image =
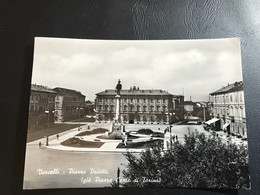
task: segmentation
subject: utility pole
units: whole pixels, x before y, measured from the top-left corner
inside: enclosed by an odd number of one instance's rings
[[[204,123],[206,121],[205,116],[205,106],[203,106],[204,119]]]
[[[51,111],[47,110],[45,112],[47,115],[47,131],[46,142],[46,146],[49,146],[49,116],[50,112]]]
[[[120,170],[118,166],[117,175],[117,187],[119,187],[120,183]]]

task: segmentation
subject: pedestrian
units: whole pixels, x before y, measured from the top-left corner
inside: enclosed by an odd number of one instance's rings
[[[177,134],[175,138],[176,140],[177,141],[178,141],[178,137]]]
[[[176,137],[175,133],[172,138],[173,140],[174,143],[176,139]]]
[[[124,141],[125,147],[127,144],[127,135],[125,135]]]
[[[59,134],[56,135],[58,141],[59,138]]]
[[[43,143],[39,142],[39,148],[41,149],[42,144]]]

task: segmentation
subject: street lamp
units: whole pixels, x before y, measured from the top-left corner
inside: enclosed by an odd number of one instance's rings
[[[120,170],[118,166],[117,175],[117,187],[119,187],[120,183]]]
[[[203,113],[204,119],[203,117],[204,123],[206,121],[205,116],[205,105],[201,106],[203,107]]]
[[[50,116],[50,111],[48,110],[45,111],[45,112],[47,115],[47,131],[46,142],[46,146],[49,146],[49,116],[50,118],[49,114]],[[55,111],[51,111],[51,114],[52,113],[56,112]]]
[[[83,108],[79,107],[76,108],[78,111],[79,125],[78,130],[79,132],[81,128],[80,127],[80,110],[83,110]]]

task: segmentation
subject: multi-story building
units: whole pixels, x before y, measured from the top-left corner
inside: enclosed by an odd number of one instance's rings
[[[56,92],[49,88],[48,87],[34,84],[32,84],[31,87],[30,102],[29,111],[28,128],[29,130],[42,128],[54,123],[54,119],[55,101]]]
[[[180,121],[184,120],[184,96],[182,95],[173,95],[173,100],[172,98],[173,104],[173,115],[174,113],[173,120],[172,119],[173,123],[175,121]]]
[[[85,109],[85,96],[81,94],[81,92],[69,89],[63,88],[56,88],[52,89],[57,93],[55,100],[55,121],[62,122],[64,121],[71,120],[84,117]]]
[[[88,116],[94,116],[95,114],[94,110],[95,108],[95,102],[93,101],[87,100],[85,103],[85,115]]]
[[[247,137],[246,130],[246,122],[244,96],[243,85],[242,81],[240,82],[236,82],[228,85],[210,94],[211,113],[211,117],[213,117],[212,122],[217,123],[216,126],[217,129],[221,129],[226,131],[230,134],[236,135],[240,137]]]
[[[184,97],[182,96],[173,95],[165,91],[161,90],[141,90],[137,87],[133,86],[128,90],[121,90],[120,95],[120,113],[122,122],[127,123],[147,123],[151,124],[164,123],[171,123],[177,120],[182,120],[184,112],[183,107]],[[96,94],[96,120],[99,121],[111,121],[115,118],[116,106],[116,90],[106,90]]]
[[[194,107],[195,103],[191,101],[184,101],[184,108],[185,116],[187,116],[185,117],[192,116],[192,112],[194,111]]]

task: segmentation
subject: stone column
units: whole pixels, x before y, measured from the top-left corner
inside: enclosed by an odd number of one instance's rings
[[[115,122],[118,123],[120,122],[120,95],[116,95],[115,98],[116,96],[116,113]]]

